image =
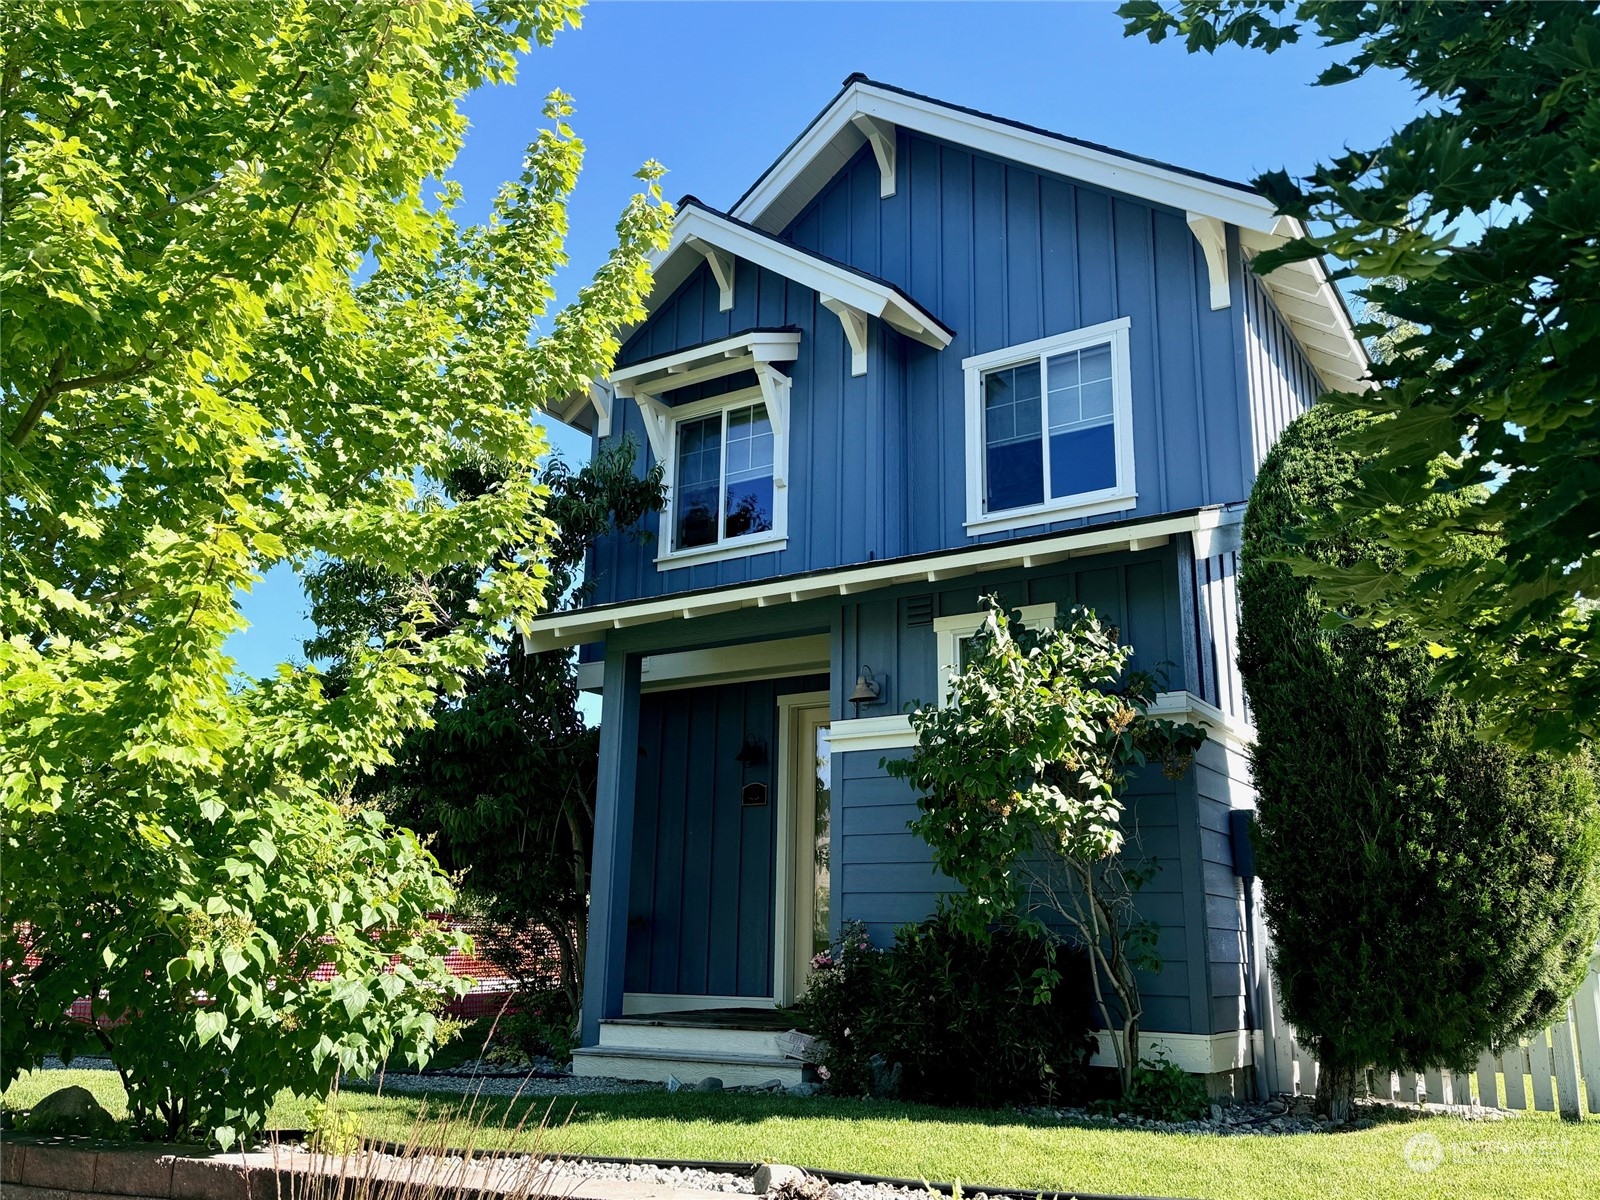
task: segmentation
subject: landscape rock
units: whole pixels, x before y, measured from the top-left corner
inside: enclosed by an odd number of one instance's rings
[[[764,1163],[757,1166],[752,1179],[755,1194],[766,1195],[775,1187],[785,1183],[798,1184],[806,1178],[805,1172],[796,1167],[783,1164],[768,1164]]]
[[[786,1088],[786,1095],[797,1097],[812,1097],[818,1095],[821,1089],[819,1084],[809,1081],[804,1081]]]
[[[670,1093],[674,1093],[684,1089],[685,1084],[673,1074],[669,1074],[666,1081],[666,1090]]]
[[[62,1133],[95,1134],[108,1132],[116,1125],[109,1112],[101,1106],[89,1090],[74,1084],[51,1093],[38,1102],[30,1112],[24,1125],[26,1132],[39,1134]]]
[[[695,1090],[701,1092],[719,1092],[723,1090],[723,1081],[717,1077],[705,1077],[695,1086]]]

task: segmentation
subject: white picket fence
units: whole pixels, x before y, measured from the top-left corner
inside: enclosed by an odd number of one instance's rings
[[[1454,1104],[1474,1104],[1507,1110],[1560,1112],[1564,1118],[1600,1117],[1600,957],[1595,957],[1585,980],[1560,1021],[1497,1058],[1485,1053],[1472,1073],[1433,1069],[1416,1074],[1381,1076],[1369,1070],[1367,1084],[1370,1094],[1394,1100]],[[1293,1029],[1282,1019],[1275,987],[1269,977],[1264,990],[1269,993],[1262,1044],[1264,1080],[1269,1092],[1314,1093],[1318,1071],[1315,1059],[1296,1041]]]

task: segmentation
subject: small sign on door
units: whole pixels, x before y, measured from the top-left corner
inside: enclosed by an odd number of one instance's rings
[[[763,806],[767,804],[767,785],[762,782],[754,782],[744,785],[742,792],[742,801],[744,806]]]

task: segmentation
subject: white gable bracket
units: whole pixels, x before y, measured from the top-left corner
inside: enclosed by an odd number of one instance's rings
[[[754,368],[774,433],[778,439],[786,439],[789,423],[789,404],[792,379],[769,363],[757,362]],[[780,488],[786,487],[787,454],[774,454],[774,486]]]
[[[703,255],[719,287],[719,311],[728,311],[732,309],[734,301],[735,256],[699,238],[691,237],[686,240],[690,247]]]
[[[589,389],[589,399],[596,411],[597,416],[596,431],[600,438],[610,437],[612,424],[612,397],[610,389],[599,380],[593,380]]]
[[[1231,301],[1228,268],[1226,226],[1219,219],[1188,210],[1186,216],[1188,226],[1202,249],[1206,262],[1209,276],[1210,306],[1213,311],[1229,308]]]
[[[821,304],[839,318],[852,352],[851,372],[853,376],[865,375],[867,368],[867,328],[868,314],[844,302],[828,296],[821,296]]]
[[[619,382],[616,386],[618,396],[633,398],[638,404],[652,452],[658,463],[665,464],[669,462],[671,449],[668,435],[669,419],[669,409],[656,395],[637,391],[627,384]]]
[[[896,193],[896,126],[890,122],[861,113],[855,113],[851,119],[856,128],[866,137],[873,150],[880,172],[880,198],[890,198]]]

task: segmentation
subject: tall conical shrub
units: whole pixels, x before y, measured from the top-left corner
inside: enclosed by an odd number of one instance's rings
[[[1526,755],[1476,736],[1472,712],[1431,687],[1427,653],[1393,646],[1384,632],[1324,620],[1329,611],[1286,560],[1292,556],[1393,568],[1380,548],[1324,520],[1354,486],[1361,459],[1349,449],[1365,418],[1317,406],[1292,424],[1264,462],[1250,499],[1243,534],[1239,660],[1258,735],[1251,762],[1259,796],[1258,867],[1273,944],[1272,964],[1286,1018],[1321,1062],[1320,1105],[1335,1118],[1347,1113],[1356,1074],[1369,1064],[1384,1069],[1469,1066],[1483,1050],[1548,1024],[1582,980],[1600,922],[1600,801],[1589,751],[1562,759]]]

